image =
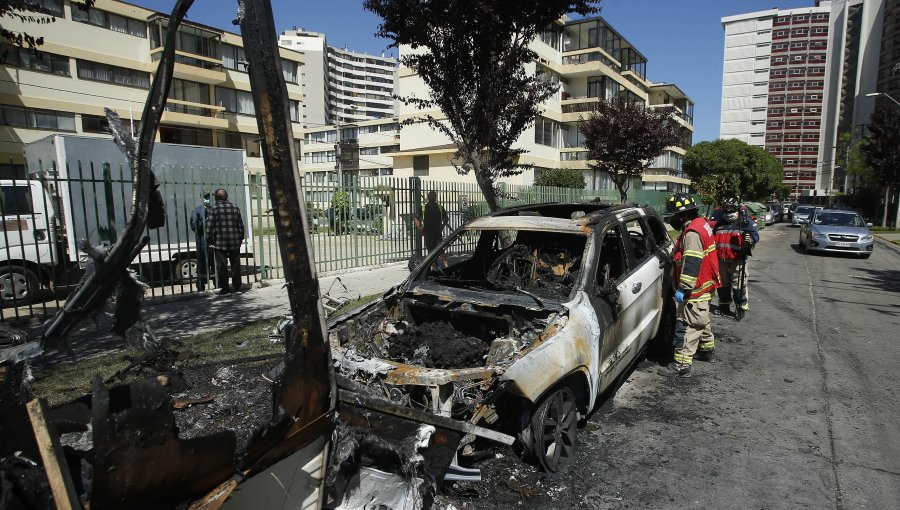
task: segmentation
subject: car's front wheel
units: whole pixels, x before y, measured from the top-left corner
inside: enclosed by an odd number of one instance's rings
[[[6,303],[25,304],[29,303],[36,295],[40,286],[38,278],[32,271],[22,266],[17,266],[13,265],[0,267],[0,302]]]
[[[871,254],[872,253],[865,253],[861,254],[861,256],[862,259],[866,259],[870,258]]]
[[[575,453],[578,417],[578,407],[573,392],[567,387],[562,387],[545,397],[532,416],[530,425],[531,439],[531,450],[541,467],[548,472],[558,472]]]

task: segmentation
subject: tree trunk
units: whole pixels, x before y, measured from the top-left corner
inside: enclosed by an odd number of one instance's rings
[[[487,171],[482,171],[479,164],[475,169],[475,173],[476,181],[480,189],[491,212],[495,212],[500,209],[499,203],[493,180],[486,176]]]
[[[617,185],[620,196],[620,199],[623,204],[627,201],[627,189],[623,187],[618,187]]]
[[[886,227],[888,226],[888,212],[890,207],[891,187],[892,186],[888,185],[885,190],[884,205],[883,217],[882,219],[881,226]]]

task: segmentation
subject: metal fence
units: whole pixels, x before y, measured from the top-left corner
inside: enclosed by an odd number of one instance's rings
[[[109,247],[124,227],[131,207],[131,182],[126,168],[105,163],[80,163],[59,170],[53,163],[24,180],[2,181],[0,209],[4,219],[0,255],[0,320],[47,316],[58,310],[83,273],[86,257],[79,243],[84,238],[93,246]],[[372,177],[339,187],[333,182],[300,181],[305,199],[317,271],[323,272],[402,261],[423,250],[422,240],[412,218],[418,214],[432,190],[450,219],[447,232],[488,211],[481,192],[475,183],[435,181],[417,178]],[[201,203],[203,193],[224,187],[232,200],[243,212],[247,232],[242,271],[244,283],[283,277],[283,265],[274,226],[274,213],[264,176],[248,175],[245,170],[171,165],[153,167],[166,205],[167,219],[165,227],[147,232],[152,240],[131,266],[148,287],[146,295],[152,297],[195,292],[198,266],[197,234],[190,227],[190,216]],[[620,201],[616,190],[598,191],[500,184],[500,198],[502,207],[545,202]],[[666,191],[631,191],[629,201],[652,205],[661,211]],[[209,271],[214,286],[215,265]]]

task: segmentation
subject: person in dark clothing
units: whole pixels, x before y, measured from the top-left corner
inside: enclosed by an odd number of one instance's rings
[[[208,247],[215,253],[217,279],[221,288],[219,294],[227,294],[241,291],[240,250],[245,234],[245,229],[240,210],[232,203],[228,201],[228,194],[224,188],[220,188],[215,191],[215,204],[212,208],[208,223],[207,234]],[[231,277],[232,285],[229,286],[227,275],[227,268],[230,263],[231,269]]]
[[[449,218],[443,206],[437,203],[437,193],[434,191],[430,191],[427,196],[427,202],[423,207],[420,214],[414,217],[414,221],[417,228],[424,238],[424,246],[429,253],[436,249],[442,240],[443,236],[442,234],[445,227],[449,222]],[[442,256],[441,263],[443,267],[447,266],[446,256]]]
[[[206,228],[211,211],[211,192],[205,191],[202,196],[202,204],[198,206],[193,210],[189,219],[189,224],[191,229],[195,234],[197,257],[197,274],[196,287],[198,291],[204,291],[209,280],[209,267],[212,261],[211,254],[208,249],[206,234]]]

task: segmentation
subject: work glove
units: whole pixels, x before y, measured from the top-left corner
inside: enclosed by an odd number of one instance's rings
[[[676,303],[680,304],[684,303],[686,295],[684,291],[681,289],[677,289],[674,295]]]
[[[748,246],[752,246],[752,239],[750,234],[748,233],[744,233],[743,236],[743,243]]]

